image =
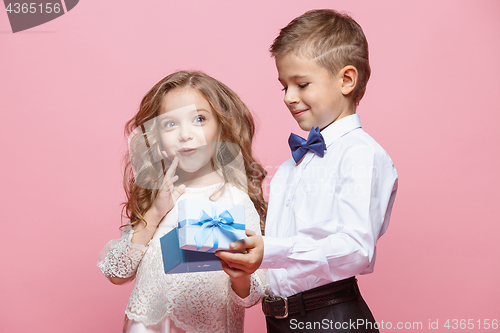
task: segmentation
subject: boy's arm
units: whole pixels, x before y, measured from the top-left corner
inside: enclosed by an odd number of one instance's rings
[[[261,268],[285,268],[289,274],[299,278],[311,275],[333,281],[345,278],[369,271],[375,255],[375,246],[378,239],[387,229],[393,204],[397,189],[397,173],[391,160],[385,152],[370,145],[360,144],[348,147],[340,158],[342,159],[335,187],[336,191],[329,204],[335,207],[333,220],[300,230],[296,235],[286,238],[278,238],[264,237],[265,254]],[[314,235],[326,235],[325,237]]]
[[[388,223],[397,188],[397,174],[392,162],[384,152],[376,151],[371,147],[363,146],[353,146],[347,150],[342,163],[341,177],[336,185],[343,190],[333,199],[338,200],[338,213],[337,220],[338,230],[331,231],[326,237],[315,239],[302,231],[293,237],[283,238],[267,237],[256,239],[250,238],[248,254],[234,254],[225,258],[232,266],[250,272],[259,264],[262,268],[286,268],[289,274],[298,277],[306,277],[311,275],[330,280],[337,280],[356,275],[366,270],[372,263],[377,239],[384,233]],[[327,222],[318,232],[325,233],[329,226]],[[308,228],[306,232],[315,232],[314,228]],[[372,170],[368,174],[358,170]]]

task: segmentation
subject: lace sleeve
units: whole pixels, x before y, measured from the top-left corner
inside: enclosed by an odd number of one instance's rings
[[[258,270],[251,275],[250,288],[250,294],[245,298],[241,298],[235,293],[231,287],[229,287],[229,292],[233,301],[238,305],[247,308],[252,306],[258,303],[263,296],[265,291],[265,270]],[[245,219],[246,229],[254,231],[257,235],[261,235],[260,224],[260,218],[250,198],[247,196],[245,200]]]
[[[250,288],[250,294],[245,298],[241,298],[235,293],[231,287],[229,288],[229,292],[233,301],[238,305],[242,307],[248,308],[253,306],[259,302],[264,295],[265,291],[265,270],[258,270],[251,275]]]
[[[113,277],[124,278],[128,278],[134,275],[141,260],[148,247],[143,245],[131,243],[131,239],[134,231],[129,225],[123,229],[121,238],[109,241],[100,253],[97,265],[102,272],[108,279]]]

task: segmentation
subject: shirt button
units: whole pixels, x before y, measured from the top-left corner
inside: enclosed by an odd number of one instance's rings
[[[286,203],[287,208],[288,207],[290,203],[290,200],[287,200]]]

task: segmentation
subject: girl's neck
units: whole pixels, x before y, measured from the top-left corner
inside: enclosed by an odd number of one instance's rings
[[[189,173],[182,170],[178,168],[178,173],[179,179],[176,183],[180,184],[184,184],[188,187],[193,188],[198,188],[205,187],[219,183],[223,182],[223,179],[221,175],[210,168],[209,170],[200,170],[193,173]]]

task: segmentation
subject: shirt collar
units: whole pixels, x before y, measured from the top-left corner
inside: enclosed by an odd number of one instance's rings
[[[358,114],[354,114],[347,116],[336,121],[332,123],[321,131],[321,133],[325,141],[327,147],[333,143],[334,141],[353,130],[361,127],[360,119]]]

